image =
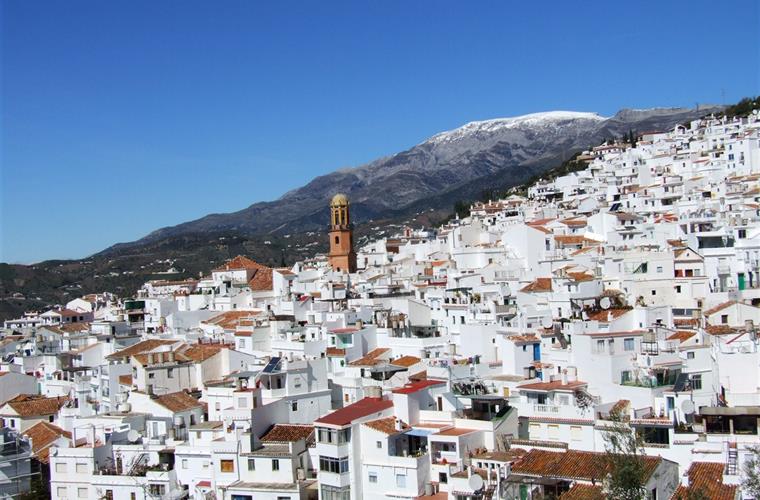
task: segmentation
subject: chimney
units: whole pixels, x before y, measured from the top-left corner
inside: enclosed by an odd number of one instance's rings
[[[402,429],[402,422],[399,418],[395,418],[395,430],[400,432]]]
[[[150,365],[154,364],[154,354],[152,353],[148,353],[147,356],[147,364]]]
[[[174,351],[169,351],[168,354],[168,361],[173,363],[175,360],[175,355]]]

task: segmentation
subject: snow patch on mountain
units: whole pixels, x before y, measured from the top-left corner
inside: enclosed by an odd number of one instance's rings
[[[422,143],[435,144],[456,141],[463,138],[479,134],[492,134],[505,129],[557,127],[574,121],[599,122],[608,119],[596,113],[586,112],[560,111],[551,111],[523,115],[515,117],[502,118],[470,122],[456,129],[434,135]]]

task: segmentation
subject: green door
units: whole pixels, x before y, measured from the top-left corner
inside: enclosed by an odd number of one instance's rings
[[[744,290],[745,288],[745,274],[743,273],[739,273],[738,276],[738,286],[739,290]]]

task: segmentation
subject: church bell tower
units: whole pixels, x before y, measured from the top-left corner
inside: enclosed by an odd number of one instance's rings
[[[329,262],[334,271],[352,273],[356,272],[357,262],[356,254],[353,248],[353,227],[350,222],[348,198],[343,194],[336,194],[332,199],[330,203],[331,220],[329,229],[330,249],[328,256]]]

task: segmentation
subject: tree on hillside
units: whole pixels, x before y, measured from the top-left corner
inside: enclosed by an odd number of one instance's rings
[[[752,497],[756,498],[760,498],[760,445],[747,446],[749,453],[744,463],[742,470],[743,474],[742,483],[742,489]]]
[[[612,422],[603,432],[606,451],[605,457],[608,474],[604,482],[604,490],[607,497],[622,500],[644,500],[648,498],[645,487],[646,479],[646,467],[643,455],[643,440],[630,426],[624,416],[617,412],[609,416]]]

